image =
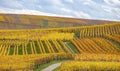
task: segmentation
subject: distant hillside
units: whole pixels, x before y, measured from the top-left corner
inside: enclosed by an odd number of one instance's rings
[[[89,25],[87,26],[91,25],[100,24],[112,23],[116,23],[117,22],[102,20],[96,20],[84,19],[68,18],[62,17],[58,17],[42,16],[30,15],[26,15],[10,14],[0,14],[0,29],[31,29],[46,28],[54,28],[67,27],[71,27],[80,26]]]

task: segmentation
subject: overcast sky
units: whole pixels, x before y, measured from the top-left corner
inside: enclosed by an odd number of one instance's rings
[[[77,18],[94,19],[98,19],[115,20],[119,20],[120,22],[120,0],[0,0],[0,13],[5,13],[22,14],[27,14],[42,15],[57,16],[72,17]]]

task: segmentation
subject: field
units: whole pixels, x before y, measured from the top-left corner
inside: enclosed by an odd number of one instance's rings
[[[59,60],[70,60],[70,61],[62,63],[59,69],[61,71],[120,71],[120,23],[116,23],[110,22],[112,23],[100,24],[94,25],[94,24],[87,26],[89,25],[76,26],[72,27],[50,28],[52,27],[45,29],[47,28],[39,29],[19,29],[17,28],[16,30],[10,29],[4,29],[6,30],[1,29],[0,32],[0,71],[33,71],[43,64],[49,63],[50,61]],[[0,21],[3,22],[5,22],[5,20],[1,17],[0,16]],[[77,20],[76,21],[75,20],[71,21],[69,22],[81,22]],[[61,20],[65,22],[65,20],[63,19],[58,19]],[[49,19],[46,17],[42,17],[43,19],[45,18]],[[28,21],[26,20],[27,22],[25,23],[29,24]],[[55,19],[57,18],[52,18]]]

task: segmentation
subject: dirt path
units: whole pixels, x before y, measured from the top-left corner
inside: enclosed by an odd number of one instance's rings
[[[62,62],[61,62],[51,65],[41,71],[51,71],[60,66]]]

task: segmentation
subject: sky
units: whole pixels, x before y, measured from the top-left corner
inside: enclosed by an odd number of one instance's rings
[[[0,13],[4,13],[17,14],[24,14],[41,15],[53,16],[68,17],[77,18],[92,19],[109,20],[115,20],[120,21],[120,0],[0,0]]]

